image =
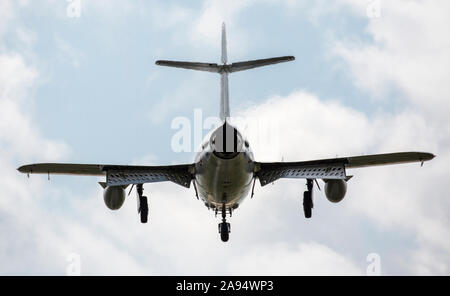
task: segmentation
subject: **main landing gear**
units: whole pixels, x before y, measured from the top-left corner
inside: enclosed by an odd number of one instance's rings
[[[149,208],[148,205],[148,200],[146,196],[143,196],[143,184],[138,184],[136,185],[138,198],[137,197],[138,207],[138,213],[140,216],[141,223],[147,223],[148,219]]]
[[[304,192],[303,199],[303,206],[305,218],[310,218],[312,217],[313,199],[313,179],[307,179],[307,191]]]
[[[224,203],[221,210],[222,214],[222,223],[219,223],[218,227],[221,238],[221,239],[223,242],[227,242],[229,239],[229,234],[231,231],[231,227],[230,223],[227,223],[226,220],[226,207]],[[231,215],[231,208],[230,210],[230,217]]]

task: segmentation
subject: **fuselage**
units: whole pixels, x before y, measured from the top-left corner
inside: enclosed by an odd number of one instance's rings
[[[195,181],[197,186],[198,194],[208,208],[217,209],[233,209],[237,208],[242,201],[248,194],[252,186],[252,182],[254,175],[254,161],[253,154],[248,143],[234,127],[226,123],[214,131],[208,141],[202,145],[202,151],[197,154],[195,161]]]

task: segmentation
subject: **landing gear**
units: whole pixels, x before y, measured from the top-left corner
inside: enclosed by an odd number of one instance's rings
[[[304,192],[303,199],[303,206],[305,218],[310,218],[312,217],[313,199],[313,180],[311,179],[307,179],[307,191]]]
[[[148,219],[148,211],[149,213],[148,205],[148,201],[146,196],[142,196],[141,198],[140,196],[140,215],[141,223],[147,223]]]
[[[146,196],[143,196],[143,184],[137,184],[137,192],[138,196],[137,200],[138,202],[138,212],[140,216],[141,223],[147,223],[148,219],[149,208],[148,207],[148,200]]]
[[[303,206],[305,218],[311,218],[312,216],[312,210],[313,206],[312,201],[312,195],[310,191],[306,191],[304,192],[303,201]]]
[[[226,209],[225,204],[224,204],[221,211],[222,213],[222,223],[219,223],[218,227],[220,235],[221,235],[221,239],[223,242],[227,242],[229,239],[229,234],[231,231],[231,227],[230,223],[227,223],[226,220]],[[231,215],[231,207],[230,209],[230,217]]]
[[[229,234],[231,230],[230,229],[230,223],[222,222],[224,223],[219,223],[219,232],[221,236],[221,240],[224,242],[227,242],[229,239]]]

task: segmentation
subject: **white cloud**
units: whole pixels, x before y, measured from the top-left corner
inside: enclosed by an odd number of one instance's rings
[[[257,3],[262,3],[267,1],[247,0],[234,0],[230,1],[210,0],[205,0],[203,4],[201,12],[191,27],[191,40],[194,45],[200,43],[203,48],[206,46],[216,48],[219,55],[220,50],[221,34],[221,28],[222,22],[225,22],[227,26],[227,44],[229,55],[228,57],[231,63],[230,58],[237,57],[247,53],[245,49],[248,47],[248,36],[244,29],[236,26],[237,19],[243,10]]]
[[[0,216],[2,220],[1,231],[4,236],[3,242],[0,246],[0,260],[2,264],[0,272],[4,274],[27,272],[27,261],[36,261],[42,263],[39,257],[34,257],[28,252],[30,245],[34,245],[39,239],[38,235],[27,236],[22,234],[26,232],[39,232],[36,227],[41,219],[39,205],[38,207],[39,198],[32,198],[33,194],[41,191],[42,183],[34,180],[24,186],[24,178],[16,170],[16,165],[18,158],[22,161],[31,160],[57,160],[67,153],[67,146],[62,142],[49,140],[39,135],[34,123],[27,111],[31,101],[30,97],[39,75],[38,71],[27,63],[21,54],[17,52],[3,50],[0,54],[0,110],[0,183],[3,193],[3,197],[0,201]],[[2,14],[8,15],[10,20],[15,18],[14,5],[6,1],[2,1]],[[10,256],[16,249],[21,251],[15,256]],[[0,36],[0,48],[4,47],[2,36]],[[18,35],[18,39],[23,39],[24,35]],[[44,252],[41,248],[36,252]],[[10,23],[11,29],[15,23]],[[37,217],[33,213],[38,213]]]
[[[409,267],[414,274],[426,276],[435,275],[448,275],[449,271],[449,263],[450,259],[447,253],[444,258],[442,254],[439,256],[435,256],[433,252],[438,252],[440,251],[435,249],[431,248],[429,249],[421,249],[411,252],[410,257],[412,258],[411,262],[408,262]]]
[[[250,5],[254,0],[238,1],[228,1],[226,2],[214,0],[209,0],[204,2],[201,14],[194,28],[195,32],[204,37],[215,40],[215,39],[220,40],[219,38],[221,33],[220,29],[223,21],[230,24],[235,20],[236,15],[246,7]]]
[[[28,100],[27,94],[34,84],[38,75],[37,71],[33,68],[26,65],[22,57],[18,54],[0,54],[0,67],[2,70],[0,76],[0,115],[2,119],[0,122],[0,140],[2,147],[3,157],[9,157],[20,156],[24,159],[31,159],[39,157],[46,159],[57,159],[67,152],[67,148],[62,142],[46,140],[39,136],[39,132],[34,127],[24,110]]]
[[[67,265],[66,256],[74,252],[81,256],[82,274],[166,274],[171,275],[210,274],[223,275],[250,274],[273,275],[316,274],[324,275],[341,274],[360,274],[365,270],[358,267],[348,258],[324,245],[312,242],[308,243],[298,243],[278,242],[271,239],[262,241],[254,241],[246,239],[255,228],[251,220],[258,217],[258,213],[251,214],[242,221],[234,221],[233,239],[228,245],[220,242],[217,232],[217,225],[212,212],[208,212],[195,198],[192,190],[188,191],[172,184],[155,184],[146,186],[145,194],[150,194],[150,224],[142,225],[138,222],[134,193],[121,210],[114,212],[106,210],[101,197],[100,189],[90,193],[88,199],[61,192],[51,194],[65,200],[61,202],[72,209],[71,214],[65,216],[55,213],[51,209],[57,202],[53,201],[48,209],[41,207],[42,199],[32,202],[33,214],[28,214],[26,220],[19,218],[20,207],[31,198],[26,196],[14,209],[7,210],[13,217],[7,224],[14,223],[16,231],[9,239],[7,247],[9,258],[4,257],[4,262],[17,262],[21,264],[4,266],[2,272],[9,274],[22,274],[26,265],[28,273],[64,274]],[[54,183],[41,188],[40,192],[50,190]],[[24,259],[20,257],[26,245],[28,254]],[[264,228],[258,230],[258,236],[265,233]],[[286,228],[287,221],[282,221],[282,227]],[[39,221],[39,228],[31,227]],[[29,188],[37,188],[35,184]]]
[[[445,176],[450,156],[449,146],[450,140],[450,122],[448,116],[450,89],[448,83],[450,76],[450,38],[446,31],[450,23],[446,12],[450,7],[447,1],[428,2],[424,1],[382,1],[381,6],[381,18],[368,19],[367,33],[373,38],[373,42],[337,42],[336,53],[346,61],[358,86],[370,91],[375,99],[380,99],[391,87],[399,90],[409,110],[377,122],[384,147],[398,147],[402,145],[424,147],[428,145],[438,156],[424,175],[421,171],[413,171],[409,178],[402,175],[407,172],[401,168],[392,168],[392,174],[383,174],[378,176],[376,171],[363,172],[361,186],[371,186],[373,180],[381,181],[384,188],[391,188],[396,198],[375,200],[382,193],[378,190],[368,192],[362,197],[367,204],[365,211],[373,220],[387,227],[399,226],[415,233],[420,247],[411,254],[410,268],[417,274],[448,274],[450,258],[450,243],[447,239],[450,235],[448,213],[450,202],[446,199]],[[363,1],[352,1],[341,1],[351,6],[354,12],[362,16],[366,13]],[[420,185],[412,184],[412,179],[417,179]]]
[[[349,219],[357,219],[354,215],[364,215],[386,232],[405,231],[413,234],[416,242],[422,251],[432,249],[440,251],[421,254],[426,258],[432,257],[431,265],[436,261],[447,260],[450,255],[450,222],[446,214],[450,208],[450,202],[446,199],[445,183],[446,167],[450,153],[448,147],[449,135],[442,134],[438,126],[427,123],[427,118],[415,112],[407,110],[395,115],[380,114],[370,119],[360,112],[333,102],[325,102],[310,94],[299,91],[284,98],[277,97],[269,100],[264,104],[251,109],[245,113],[246,117],[276,122],[278,127],[277,135],[283,155],[288,161],[340,156],[347,156],[364,154],[403,151],[430,151],[437,154],[438,158],[420,168],[419,164],[378,168],[371,168],[348,171],[356,177],[350,181],[348,195],[344,203],[348,211]],[[264,147],[254,147],[256,160],[278,160],[268,159],[264,152]],[[427,267],[432,270],[437,271],[447,270],[448,260],[442,268]],[[299,186],[293,181],[282,188],[287,191],[286,186]],[[250,144],[258,143],[258,139],[250,138]],[[283,195],[283,192],[274,192],[273,195]]]
[[[31,86],[35,79],[37,75],[35,70],[26,66],[21,56],[13,53],[14,54],[2,54],[0,57],[0,64],[2,68],[2,72],[0,74],[0,94],[2,100],[21,100],[24,96],[24,91]]]
[[[299,91],[285,97],[272,97],[266,103],[256,106],[241,114],[245,118],[252,118],[259,122],[270,122],[270,124],[279,127],[275,134],[271,133],[260,134],[260,137],[271,137],[275,136],[278,141],[278,145],[283,151],[284,160],[288,161],[338,155],[342,156],[346,153],[355,153],[359,154],[367,151],[372,132],[367,118],[361,113],[355,110],[347,108],[332,101],[322,102],[315,95]],[[270,159],[271,155],[266,155],[265,150],[271,147],[259,146],[253,148],[258,160],[272,161],[276,159]],[[348,137],[347,141],[341,141],[341,133],[351,133],[354,137]],[[261,139],[249,137],[250,143],[261,142]]]
[[[447,12],[450,8],[450,2],[442,0],[430,2],[426,1],[381,1],[381,18],[368,18],[367,32],[373,39],[374,43],[358,42],[339,42],[335,50],[348,64],[355,80],[358,85],[371,91],[376,98],[384,95],[386,90],[393,86],[405,93],[405,98],[423,111],[428,113],[429,118],[443,120],[446,124],[445,128],[450,132],[447,111],[450,107],[448,98],[450,94],[450,86],[447,81],[450,76],[450,37],[447,31],[450,24]],[[345,0],[360,16],[365,16],[365,10],[364,1],[351,1]]]
[[[14,18],[13,9],[13,5],[12,1],[8,0],[6,0],[0,2],[0,39],[2,38],[4,33],[10,28],[10,24],[13,18]]]
[[[235,274],[240,275],[286,275],[290,276],[297,275],[363,275],[362,270],[356,266],[346,257],[325,246],[312,242],[310,243],[290,244],[282,243],[265,245],[255,251],[247,253],[237,260],[233,260],[229,267],[231,270],[235,270]]]

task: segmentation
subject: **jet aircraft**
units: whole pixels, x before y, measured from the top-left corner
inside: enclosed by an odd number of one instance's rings
[[[143,184],[169,181],[187,188],[193,185],[197,198],[202,200],[207,208],[221,214],[222,222],[218,225],[221,241],[228,242],[231,228],[227,220],[249,194],[253,197],[256,178],[263,187],[281,178],[306,179],[307,190],[303,193],[303,210],[306,218],[311,218],[313,206],[313,188],[315,183],[319,187],[318,179],[322,179],[325,184],[324,189],[326,197],[330,202],[337,203],[343,199],[346,193],[348,180],[353,176],[348,176],[345,169],[350,169],[382,165],[429,161],[434,158],[434,154],[422,152],[403,152],[291,162],[259,162],[255,160],[248,141],[230,122],[228,75],[232,73],[294,60],[294,56],[286,56],[232,63],[228,64],[226,33],[225,24],[222,24],[221,63],[210,63],[158,60],[156,65],[216,73],[220,75],[220,117],[222,124],[212,132],[210,138],[202,146],[193,163],[162,166],[151,166],[92,164],[42,163],[25,165],[18,168],[21,173],[30,174],[56,174],[106,176],[105,182],[99,182],[104,189],[103,195],[106,206],[112,210],[119,210],[126,199],[126,188],[131,185],[136,187],[139,215],[142,223],[148,222],[148,199],[143,194]]]

